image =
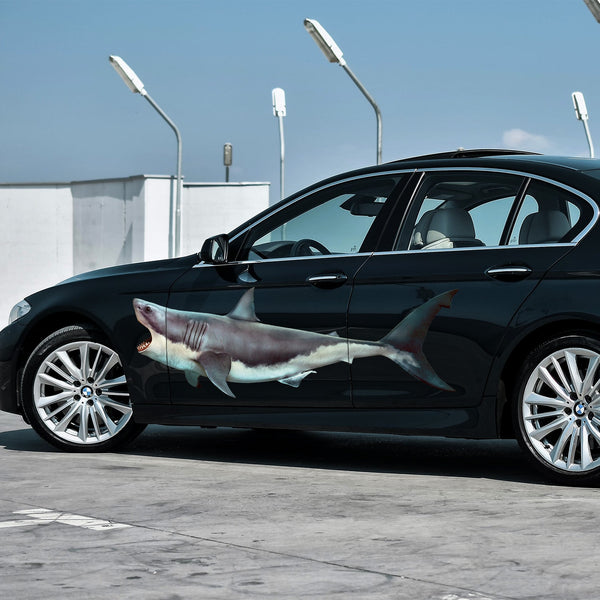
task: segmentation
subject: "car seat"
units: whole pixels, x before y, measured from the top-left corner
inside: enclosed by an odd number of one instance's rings
[[[546,210],[528,215],[524,220],[519,233],[519,244],[541,244],[554,242],[558,242],[571,228],[568,218],[564,213],[558,210]]]
[[[411,242],[410,249],[438,249],[477,246],[482,246],[485,244],[475,237],[475,231],[472,219],[468,212],[462,208],[448,207],[425,212],[415,227]]]

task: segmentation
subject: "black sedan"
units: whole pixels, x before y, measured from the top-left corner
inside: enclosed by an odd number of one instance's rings
[[[557,482],[582,484],[600,481],[600,225],[600,161],[536,155],[502,150],[477,150],[422,156],[355,171],[317,183],[262,213],[230,233],[207,239],[200,254],[156,262],[114,267],[80,275],[25,299],[12,309],[9,326],[0,332],[0,409],[22,415],[42,437],[61,449],[76,451],[110,450],[129,442],[148,424],[190,425],[376,432],[472,438],[516,437],[532,463]]]

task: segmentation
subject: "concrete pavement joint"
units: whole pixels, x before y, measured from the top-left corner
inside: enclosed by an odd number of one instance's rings
[[[353,566],[331,561],[323,560],[311,557],[257,547],[231,542],[185,533],[163,529],[146,525],[129,525],[133,527],[166,534],[192,539],[198,541],[213,543],[245,551],[260,552],[284,558],[290,558],[296,560],[301,560],[318,564],[336,567],[352,571],[377,575],[389,578],[405,580],[416,583],[434,585],[464,592],[469,593],[469,600],[519,600],[517,597],[494,595],[493,598],[473,589],[441,583],[433,580],[424,579],[357,566]],[[451,594],[443,597],[443,599],[450,598],[458,600],[468,600]]]
[[[381,576],[391,579],[398,579],[420,584],[434,585],[451,589],[455,591],[465,592],[469,595],[465,599],[455,594],[446,594],[441,600],[519,600],[515,597],[495,595],[491,597],[477,590],[438,582],[433,580],[424,579],[400,574],[376,570],[358,566],[354,566],[332,561],[323,560],[311,557],[257,547],[186,533],[141,524],[125,523],[118,523],[120,527],[139,529],[190,539],[196,541],[212,543],[227,547],[250,552],[267,554],[283,558],[305,561],[317,564],[329,566],[357,572]],[[51,510],[30,504],[19,503],[33,508],[14,512],[35,516]],[[79,517],[111,523],[117,523],[110,520],[105,521],[94,517]],[[0,498],[0,501],[16,504],[16,501]],[[51,514],[71,515],[57,510]],[[48,520],[39,523],[49,523],[54,521]]]

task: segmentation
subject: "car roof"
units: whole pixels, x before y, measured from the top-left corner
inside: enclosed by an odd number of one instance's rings
[[[407,158],[369,167],[340,175],[319,184],[330,183],[337,180],[380,172],[403,170],[418,170],[456,168],[495,169],[523,174],[529,174],[561,182],[579,189],[593,196],[598,196],[598,179],[600,179],[600,159],[580,157],[547,155],[507,149],[481,149],[469,150],[460,149],[453,151]],[[302,190],[302,194],[310,190]]]
[[[495,168],[518,171],[535,174],[552,178],[561,172],[569,179],[574,173],[600,170],[600,159],[580,157],[546,155],[518,150],[504,149],[474,149],[466,150],[461,148],[453,151],[410,157],[389,162],[379,165],[374,165],[336,175],[316,183],[292,195],[288,200],[333,182],[357,176],[386,171],[437,168],[472,167],[486,168]]]
[[[546,155],[512,149],[467,149],[460,148],[456,150],[406,158],[378,165],[374,165],[339,174],[317,182],[291,195],[257,215],[250,221],[243,224],[229,234],[236,235],[248,227],[251,221],[255,222],[282,206],[318,189],[335,183],[361,176],[404,170],[409,171],[419,169],[452,168],[460,167],[473,168],[498,169],[517,173],[530,174],[558,181],[577,188],[593,197],[598,195],[598,179],[600,179],[600,159],[580,157]],[[590,177],[581,177],[582,172],[598,171]]]
[[[545,155],[531,152],[505,149],[475,149],[471,150],[457,149],[459,150],[400,159],[386,164],[398,167],[406,167],[413,166],[412,163],[417,163],[421,167],[434,163],[439,166],[458,166],[462,164],[471,166],[477,164],[484,166],[490,166],[495,165],[502,166],[508,163],[515,164],[522,164],[524,168],[529,169],[538,165],[545,165],[564,168],[579,171],[584,171],[600,169],[600,159],[596,159],[581,157]]]

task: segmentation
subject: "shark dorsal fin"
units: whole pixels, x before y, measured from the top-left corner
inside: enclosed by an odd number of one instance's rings
[[[250,288],[242,296],[232,311],[228,313],[228,317],[233,319],[247,321],[259,322],[259,320],[256,316],[255,312],[254,297],[254,288]]]

